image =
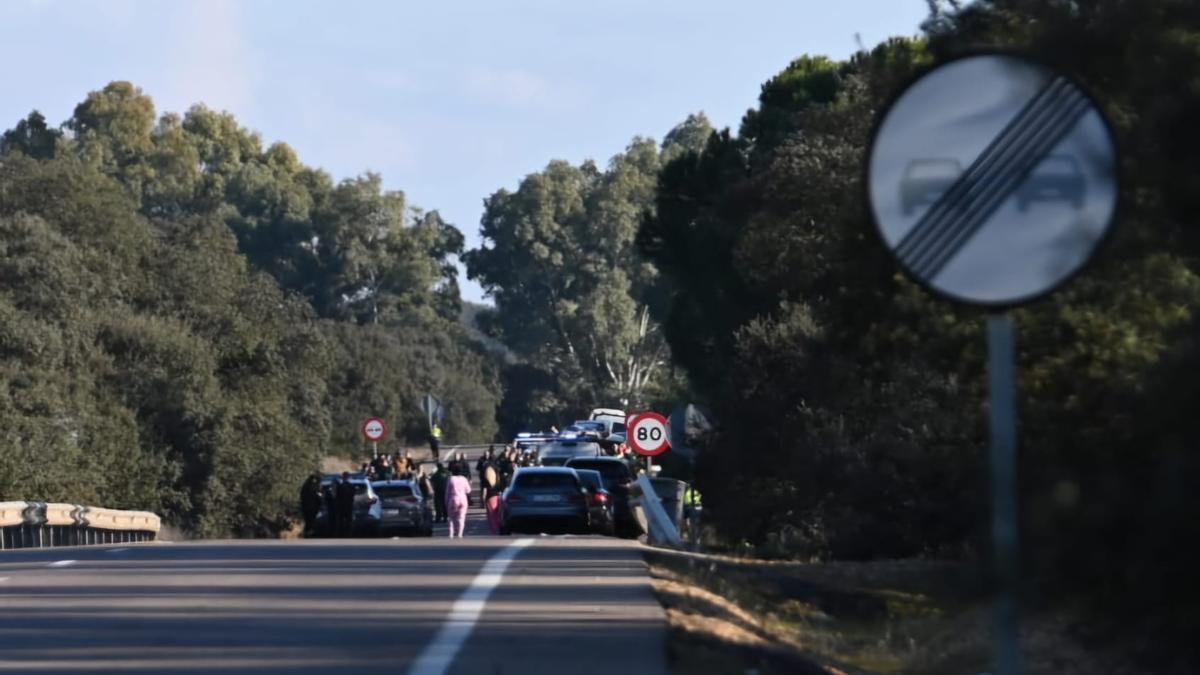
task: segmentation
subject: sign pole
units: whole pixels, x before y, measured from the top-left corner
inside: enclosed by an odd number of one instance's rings
[[[1019,555],[1016,391],[1015,330],[1011,315],[1007,311],[988,315],[989,390],[991,438],[990,456],[992,503],[992,533],[997,591],[995,602],[995,618],[997,675],[1019,675],[1023,672],[1020,645],[1018,600]]]
[[[373,458],[377,459],[379,455],[378,452],[378,442],[373,442]]]

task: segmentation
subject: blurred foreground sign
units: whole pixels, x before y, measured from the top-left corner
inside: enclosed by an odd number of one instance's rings
[[[1069,79],[1041,65],[1012,55],[984,54],[955,60],[932,70],[903,91],[883,117],[876,131],[867,169],[870,206],[881,237],[910,276],[931,291],[957,301],[999,308],[1019,305],[1045,295],[1067,281],[1085,265],[1110,228],[1117,203],[1116,150],[1108,124],[1092,100]]]

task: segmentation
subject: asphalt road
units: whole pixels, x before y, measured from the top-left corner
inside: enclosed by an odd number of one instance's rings
[[[590,537],[483,537],[423,539],[193,542],[29,550],[0,553],[0,672],[79,673],[344,673],[583,674],[665,673],[666,628],[662,610],[653,597],[637,543]],[[485,530],[477,513],[467,533]]]

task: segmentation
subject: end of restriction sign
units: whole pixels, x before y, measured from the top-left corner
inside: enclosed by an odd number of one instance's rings
[[[934,294],[959,302],[997,310],[1025,304],[1055,291],[1083,269],[1112,228],[1118,198],[1116,145],[1111,128],[1100,107],[1075,80],[1042,64],[1014,54],[986,53],[955,58],[925,73],[904,89],[880,117],[871,143],[865,183],[871,213],[881,239],[910,278]]]

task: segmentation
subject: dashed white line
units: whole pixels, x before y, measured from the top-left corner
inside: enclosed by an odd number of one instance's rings
[[[130,549],[126,548],[122,547],[123,548],[120,548],[110,549],[105,552],[109,554],[114,554],[124,552]]]
[[[0,577],[0,582],[4,582],[9,580],[10,577]]]
[[[60,560],[48,564],[48,567],[67,567],[73,565],[78,561],[75,560]]]
[[[449,615],[438,632],[409,669],[409,675],[443,675],[447,670],[470,635],[492,591],[499,585],[508,566],[521,550],[535,542],[534,538],[521,538],[504,548],[487,561],[480,572],[454,604]]]

